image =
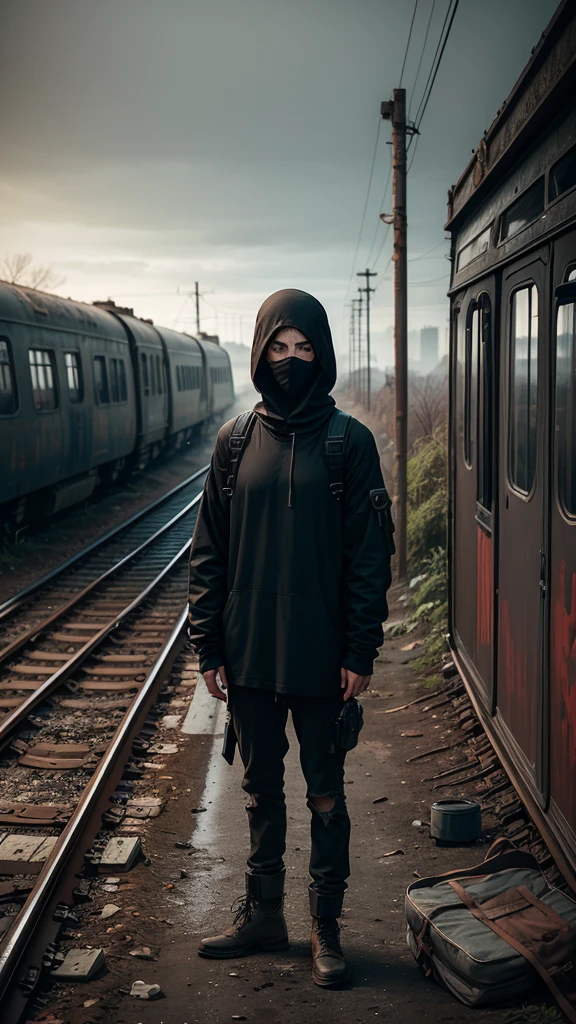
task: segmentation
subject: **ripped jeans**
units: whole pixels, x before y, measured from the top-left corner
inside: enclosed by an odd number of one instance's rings
[[[242,786],[250,798],[247,806],[251,845],[248,868],[254,874],[274,874],[282,870],[286,843],[286,809],[284,793],[284,759],[289,747],[286,730],[289,709],[300,748],[300,761],[307,788],[308,806],[311,810],[310,905],[313,916],[340,917],[347,878],[350,872],[349,857],[350,821],[343,792],[345,751],[331,752],[331,721],[337,718],[342,708],[342,697],[309,697],[278,694],[272,691],[231,685],[229,699],[240,754],[245,770]],[[332,796],[335,804],[331,810],[319,811],[310,800],[310,796]]]

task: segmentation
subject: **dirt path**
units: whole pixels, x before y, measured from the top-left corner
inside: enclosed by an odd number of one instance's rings
[[[378,1018],[394,1024],[416,1021],[505,1024],[510,1010],[469,1010],[434,983],[422,978],[406,946],[403,901],[406,885],[414,878],[472,864],[483,858],[487,844],[464,849],[437,848],[426,827],[414,827],[414,820],[426,821],[433,794],[424,777],[449,766],[445,754],[409,766],[407,757],[452,739],[440,712],[426,711],[427,702],[392,715],[382,713],[425,692],[409,663],[414,652],[402,650],[415,634],[387,642],[376,665],[372,690],[364,697],[365,725],[359,745],[347,760],[346,790],[352,821],[352,874],[343,917],[342,941],[354,968],[354,985],[345,991],[324,991],[313,985],[310,977],[307,873],[309,818],[293,735],[287,762],[286,784],[289,820],[286,911],[292,945],[288,953],[212,963],[196,956],[198,938],[230,923],[229,904],[242,892],[247,836],[239,763],[231,769],[220,758],[221,737],[178,737],[180,753],[167,759],[165,772],[172,797],[162,815],[149,825],[143,838],[150,866],[139,865],[125,880],[112,900],[121,907],[108,930],[94,911],[111,898],[100,893],[77,943],[104,946],[108,973],[87,985],[66,988],[51,1012],[66,1024],[221,1024],[236,1019],[265,1024],[364,1024]],[[126,995],[135,979],[160,984],[165,997],[153,1002],[141,1002]],[[132,960],[128,951],[146,943],[158,959],[148,962]],[[193,851],[174,846],[192,834]],[[462,791],[474,796],[473,783]],[[207,810],[190,814],[199,805]],[[392,618],[402,611],[393,606]]]

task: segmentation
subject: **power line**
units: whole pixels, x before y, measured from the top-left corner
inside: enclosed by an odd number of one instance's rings
[[[418,65],[410,99],[409,103],[408,118],[409,118],[411,108],[416,88],[427,43],[429,33],[434,12],[436,3],[436,0],[433,0],[422,49]]]
[[[452,0],[449,0],[449,3],[434,57],[430,71],[422,97],[414,119],[416,127],[419,128],[423,118],[436,78],[458,6],[460,0],[455,0],[452,7]]]
[[[434,247],[419,256],[408,259],[408,262],[414,262],[426,257],[438,249],[446,243],[449,239],[443,239],[443,241],[439,243]]]
[[[455,0],[450,20],[444,39],[436,65],[432,79],[418,122],[418,127],[422,122],[425,112],[436,78],[445,49],[450,33],[456,12],[459,5],[459,0]]]
[[[415,0],[414,8],[410,25],[409,33],[405,51],[404,56],[401,72],[400,75],[399,86],[400,88],[402,84],[402,80],[405,68],[410,44],[414,23],[419,1],[420,0]]]
[[[353,277],[360,244],[365,221],[369,198],[371,189],[372,181],[379,141],[381,124],[381,120],[379,118],[374,149],[370,169],[362,217],[350,274],[345,295],[345,299],[348,294]]]
[[[390,152],[390,165],[380,206],[379,213],[384,212],[384,205],[391,179],[392,173],[392,152]],[[378,216],[368,257],[366,263],[370,264],[371,259],[381,222],[380,217]]]

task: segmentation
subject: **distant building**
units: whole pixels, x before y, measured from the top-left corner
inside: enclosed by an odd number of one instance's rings
[[[420,372],[424,374],[430,373],[438,363],[439,357],[439,334],[438,327],[432,326],[424,326],[420,332]]]

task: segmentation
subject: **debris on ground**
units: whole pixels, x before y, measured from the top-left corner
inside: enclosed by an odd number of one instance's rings
[[[147,1000],[158,998],[163,994],[160,985],[156,984],[148,984],[142,980],[137,980],[133,982],[129,993],[131,997]]]
[[[104,906],[101,912],[100,917],[104,919],[108,918],[114,915],[122,909],[120,907],[111,903]]]
[[[105,958],[103,949],[82,949],[76,948],[68,951],[62,964],[56,969],[51,972],[51,976],[59,979],[80,980],[87,980],[94,976],[105,964]]]

